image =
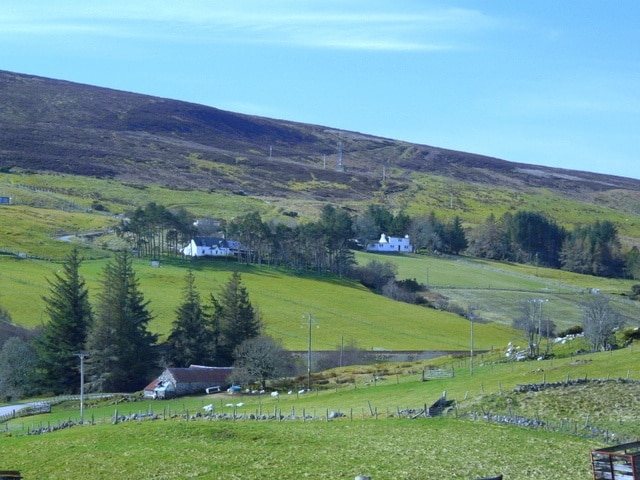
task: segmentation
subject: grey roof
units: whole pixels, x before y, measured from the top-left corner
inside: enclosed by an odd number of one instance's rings
[[[226,380],[233,370],[233,367],[208,367],[192,366],[188,368],[169,368],[168,371],[177,383],[209,383],[222,385],[226,384]]]
[[[224,238],[218,237],[194,237],[194,241],[196,246],[205,247],[216,247],[214,246],[223,247],[227,247],[227,242]]]

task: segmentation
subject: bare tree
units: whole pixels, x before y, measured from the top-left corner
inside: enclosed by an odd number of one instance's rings
[[[1,401],[14,400],[33,394],[36,390],[37,355],[33,346],[28,342],[19,337],[15,336],[8,339],[0,350],[0,397]]]
[[[284,348],[280,342],[268,336],[259,336],[244,341],[234,350],[234,371],[230,379],[235,383],[260,383],[263,389],[266,388],[266,381],[272,379],[281,378],[292,373],[293,369],[293,361],[291,356]]]
[[[624,317],[612,307],[607,297],[601,294],[592,294],[589,299],[583,305],[583,318],[582,325],[586,341],[588,341],[592,351],[596,351],[609,349],[615,345],[615,332],[624,325]]]
[[[528,343],[529,349],[529,356],[532,358],[549,355],[551,349],[552,343],[547,341],[545,345],[544,352],[541,348],[544,339],[551,339],[555,333],[555,324],[544,314],[543,305],[546,301],[542,299],[533,299],[521,303],[520,310],[520,314],[513,322],[513,327],[522,330]]]

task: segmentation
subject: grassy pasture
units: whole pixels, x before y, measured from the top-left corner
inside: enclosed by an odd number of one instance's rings
[[[553,320],[559,331],[582,323],[582,305],[588,298],[590,288],[609,294],[612,305],[626,317],[629,325],[636,326],[640,323],[640,303],[631,301],[620,295],[629,292],[636,281],[604,278],[532,266],[482,260],[467,257],[449,258],[437,256],[413,255],[382,255],[359,252],[355,255],[358,263],[365,264],[372,260],[393,262],[398,266],[398,279],[413,278],[422,283],[428,284],[432,291],[444,295],[464,309],[471,305],[479,317],[486,320],[510,325],[513,319],[519,315],[522,302],[534,299],[545,299],[543,314]]]
[[[234,270],[240,271],[252,299],[261,311],[269,334],[282,340],[286,347],[293,350],[306,350],[308,346],[308,330],[305,326],[306,313],[311,313],[315,325],[312,332],[313,349],[333,350],[344,340],[354,340],[363,348],[370,349],[376,347],[393,350],[468,350],[469,322],[451,313],[394,302],[370,292],[358,284],[342,279],[239,264],[231,261],[203,261],[191,263],[176,260],[164,262],[160,268],[152,267],[147,261],[137,260],[134,265],[143,292],[153,314],[152,330],[164,336],[168,333],[181,297],[184,277],[188,268],[194,268],[196,285],[205,301],[211,292],[216,295]],[[581,303],[587,296],[575,283],[581,283],[612,292],[631,288],[631,283],[576,275],[559,276],[557,271],[538,269],[538,275],[527,275],[525,268],[492,263],[455,260],[426,256],[380,256],[358,253],[359,264],[374,259],[398,263],[400,278],[414,278],[429,283],[434,291],[445,295],[464,308],[472,304],[482,321],[474,325],[474,347],[479,350],[501,347],[512,341],[520,341],[521,336],[509,327],[523,300],[545,297],[544,312],[562,329],[581,323]],[[0,282],[3,293],[0,300],[18,324],[34,327],[45,321],[43,296],[48,294],[48,281],[60,267],[60,263],[37,260],[22,260],[6,256],[0,258]],[[97,292],[105,258],[83,262],[82,271],[92,295]],[[630,325],[638,325],[638,304],[612,295],[615,306],[628,317]]]
[[[305,325],[307,313],[311,313],[316,326],[313,330],[313,348],[319,350],[333,350],[339,345],[343,335],[345,341],[354,340],[363,348],[370,349],[376,347],[394,350],[467,350],[466,333],[469,328],[469,322],[453,314],[395,302],[370,292],[358,284],[334,278],[305,274],[297,275],[268,268],[241,265],[233,262],[166,263],[160,268],[150,266],[149,262],[140,260],[133,264],[154,317],[151,329],[163,335],[169,332],[175,311],[181,299],[184,277],[190,265],[195,269],[196,285],[205,301],[212,292],[215,296],[226,282],[234,269],[240,271],[251,298],[262,312],[267,333],[282,340],[286,347],[293,350],[306,350],[308,346],[308,330]],[[0,298],[17,324],[34,327],[47,320],[43,315],[44,303],[41,297],[48,294],[47,278],[51,279],[59,264],[35,260],[18,260],[12,257],[0,257],[0,279],[4,290],[13,292]],[[510,328],[497,324],[478,325],[476,332],[476,349],[488,349],[497,343],[506,344],[516,336]],[[99,287],[99,279],[106,260],[90,260],[84,262],[81,271],[93,296]]]
[[[68,234],[75,234],[79,232],[88,232],[103,231],[113,224],[113,220],[103,215],[91,215],[79,213],[71,213],[56,209],[32,208],[15,205],[0,208],[0,252],[9,252],[13,254],[22,254],[44,258],[62,259],[70,248],[69,244],[56,240],[55,237]],[[104,255],[99,252],[95,252],[91,255]]]
[[[454,414],[444,418],[405,420],[392,418],[397,408],[418,408],[431,403],[446,390],[448,398],[459,400],[459,414],[482,407],[493,413],[506,413],[512,407],[515,413],[548,420],[585,422],[585,412],[593,412],[589,425],[608,426],[628,434],[640,434],[636,420],[640,405],[632,400],[633,391],[615,390],[610,387],[572,390],[548,390],[536,397],[517,396],[511,391],[517,384],[561,381],[570,378],[640,377],[635,368],[640,352],[637,347],[574,358],[529,362],[501,363],[496,353],[479,356],[472,376],[464,358],[442,358],[426,363],[456,366],[456,377],[422,382],[418,373],[424,363],[385,364],[336,370],[334,375],[353,375],[356,384],[298,395],[281,395],[279,399],[255,395],[199,395],[162,402],[147,401],[106,406],[103,402],[85,410],[85,419],[94,418],[97,423],[38,436],[17,435],[0,439],[3,467],[20,469],[26,478],[84,478],[89,467],[93,478],[221,478],[261,478],[267,475],[279,478],[350,478],[365,474],[375,479],[428,478],[472,479],[482,475],[504,474],[506,479],[584,479],[590,476],[589,450],[603,446],[602,441],[585,439],[565,434],[458,418]],[[306,421],[188,420],[170,414],[197,413],[211,402],[218,412],[305,414],[324,417],[329,410],[347,412],[347,417],[329,422],[318,419]],[[23,424],[36,427],[78,417],[77,402],[56,406],[51,414],[11,420],[8,429],[13,432]],[[111,424],[110,418],[117,408],[118,414],[156,412],[161,420]],[[364,380],[378,372],[385,379],[365,385]],[[229,402],[241,402],[243,407],[224,407]],[[606,403],[618,396],[615,410]]]
[[[21,470],[25,478],[85,478],[89,471],[92,479],[129,478],[205,478],[254,479],[267,477],[283,479],[314,478],[323,479],[352,479],[357,475],[370,475],[374,480],[430,478],[466,479],[488,474],[503,473],[508,480],[560,478],[568,480],[589,478],[589,451],[595,444],[580,439],[494,425],[440,419],[436,420],[353,421],[291,423],[178,421],[135,423],[80,427],[36,437],[23,437],[1,440],[3,464]]]
[[[49,175],[43,174],[21,175],[12,175],[0,174],[0,188],[4,196],[12,196],[16,205],[40,206],[51,202],[56,198],[90,208],[94,200],[107,207],[114,214],[121,214],[128,210],[154,202],[170,208],[184,207],[195,215],[229,218],[256,210],[263,212],[269,209],[261,201],[224,192],[186,191],[161,187],[153,184],[131,183],[123,183],[111,180],[69,175]]]

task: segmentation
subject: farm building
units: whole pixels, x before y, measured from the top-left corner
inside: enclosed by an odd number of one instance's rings
[[[212,256],[227,256],[231,254],[231,250],[228,243],[224,238],[214,237],[194,237],[187,246],[186,246],[180,251],[183,255],[191,257]]]
[[[409,253],[413,251],[413,248],[410,242],[408,234],[404,237],[392,237],[388,236],[383,233],[377,242],[371,242],[366,245],[366,250],[370,252],[400,252]]]
[[[615,446],[598,449],[591,452],[593,475],[594,480],[640,480],[640,442],[633,442]]]
[[[217,386],[224,388],[229,385],[227,379],[233,370],[233,367],[210,367],[204,366],[192,365],[187,368],[168,368],[163,371],[162,374],[147,385],[144,390],[144,398],[164,399],[196,393],[204,393],[206,388]]]

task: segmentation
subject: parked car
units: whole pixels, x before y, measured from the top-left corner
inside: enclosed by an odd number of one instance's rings
[[[221,392],[222,390],[220,386],[210,386],[205,389],[205,392],[208,394],[212,394]]]

